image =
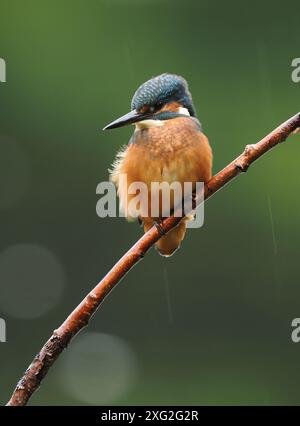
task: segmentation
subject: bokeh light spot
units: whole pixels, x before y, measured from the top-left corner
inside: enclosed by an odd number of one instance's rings
[[[136,380],[137,374],[137,363],[135,355],[130,347],[126,342],[119,338],[111,335],[92,332],[88,332],[79,335],[69,348],[65,355],[59,371],[62,388],[74,398],[82,403],[93,404],[110,404],[119,400],[123,397],[130,391]]]
[[[29,319],[38,317],[45,314],[54,307],[61,300],[64,286],[64,271],[62,265],[53,253],[46,248],[42,246],[30,244],[18,244],[8,248],[0,253],[0,308],[2,312],[17,318]]]

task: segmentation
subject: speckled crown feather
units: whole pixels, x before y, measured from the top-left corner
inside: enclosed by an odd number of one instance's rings
[[[131,108],[138,110],[146,105],[153,106],[161,104],[165,104],[172,101],[178,101],[183,107],[187,108],[191,116],[195,116],[196,113],[188,87],[186,80],[180,76],[172,74],[165,73],[147,81],[140,86],[135,93],[132,99]]]

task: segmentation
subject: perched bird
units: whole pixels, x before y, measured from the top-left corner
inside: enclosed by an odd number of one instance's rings
[[[211,178],[212,166],[212,151],[207,138],[202,132],[201,126],[198,120],[186,80],[177,75],[165,73],[147,81],[138,88],[132,99],[130,112],[106,126],[104,130],[116,128],[130,124],[135,124],[135,130],[127,146],[119,152],[111,170],[111,179],[117,187],[121,205],[126,206],[134,194],[128,194],[128,187],[133,182],[144,182],[149,190],[148,201],[151,200],[151,182],[179,182],[183,186],[185,182],[206,182]],[[172,255],[180,245],[184,237],[186,229],[186,224],[190,217],[184,217],[178,225],[157,241],[156,247],[161,255],[166,256]],[[139,216],[139,221],[143,224],[145,232],[164,217],[161,207],[158,217],[151,217],[150,207],[145,214]],[[127,186],[120,179],[121,175],[127,175]],[[125,210],[125,216],[130,219],[131,213]]]

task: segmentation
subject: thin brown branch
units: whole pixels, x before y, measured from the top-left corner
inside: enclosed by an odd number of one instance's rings
[[[129,270],[139,261],[161,236],[162,232],[166,233],[178,224],[181,218],[172,216],[163,221],[160,227],[153,227],[137,241],[135,245],[121,258],[107,274],[75,309],[59,328],[54,331],[52,336],[46,343],[30,365],[17,385],[7,406],[22,406],[26,405],[29,399],[39,386],[53,364],[72,339],[83,327],[87,326],[90,319],[104,299],[110,292],[120,281]],[[205,187],[205,193],[204,198],[207,199],[223,187],[230,181],[242,172],[245,172],[252,163],[268,151],[283,141],[300,127],[300,112],[282,124],[259,142],[254,145],[247,145],[243,153],[221,171],[212,178]]]

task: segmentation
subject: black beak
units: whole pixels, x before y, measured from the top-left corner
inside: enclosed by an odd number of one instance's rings
[[[107,130],[116,128],[135,123],[141,121],[145,119],[150,118],[150,114],[148,113],[140,113],[135,110],[135,109],[130,112],[112,122],[105,127],[104,126],[103,130]]]

